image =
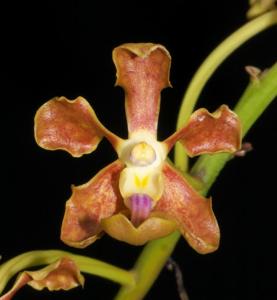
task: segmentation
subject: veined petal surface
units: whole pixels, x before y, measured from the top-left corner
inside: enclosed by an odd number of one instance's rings
[[[209,113],[206,109],[200,108],[193,113],[190,118],[187,125],[168,138],[165,142],[168,146],[169,149],[179,140],[185,148],[189,156],[194,156],[207,153],[229,152],[232,153],[239,150],[241,146],[241,129],[240,122],[237,115],[229,109],[227,105],[223,105],[213,113]]]
[[[121,45],[113,50],[113,58],[117,71],[117,79],[116,84],[122,87],[125,91],[125,106],[129,133],[130,137],[135,132],[143,130],[148,131],[156,137],[158,114],[159,116],[160,98],[160,93],[163,88],[170,86],[169,77],[171,58],[168,52],[162,45],[149,43],[133,43]]]
[[[66,204],[66,208],[61,231],[61,237],[62,241],[71,246],[79,248],[83,248],[94,242],[98,238],[102,231],[101,220],[115,214],[123,208],[123,201],[119,191],[118,183],[119,179],[119,175],[124,166],[118,159],[103,169],[87,183],[81,186],[73,187],[73,192],[71,197]]]
[[[69,100],[64,97],[55,97],[47,102],[38,109],[35,118],[35,138],[38,144],[43,148],[50,150],[54,150],[61,149],[69,152],[72,156],[77,157],[90,153],[96,149],[103,136],[106,136],[115,148],[120,139],[106,129],[97,118],[90,104],[83,98],[79,97],[74,100]]]
[[[207,199],[200,195],[191,187],[180,173],[166,162],[163,169],[165,189],[161,199],[157,203],[153,211],[155,212],[164,213],[165,217],[171,220],[175,220],[179,224],[179,229],[190,245],[193,248],[198,252],[203,254],[215,251],[218,248],[220,235],[219,228],[211,206],[211,200]]]

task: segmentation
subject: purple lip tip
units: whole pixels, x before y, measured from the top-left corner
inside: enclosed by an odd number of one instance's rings
[[[152,207],[152,198],[145,194],[134,194],[129,198],[130,202],[131,218],[131,222],[132,222],[134,226],[138,227],[149,215]]]

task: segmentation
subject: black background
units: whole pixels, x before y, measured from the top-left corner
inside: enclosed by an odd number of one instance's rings
[[[197,67],[216,45],[246,21],[247,1],[187,1],[183,0],[159,1],[36,1],[10,2],[11,6],[2,12],[5,18],[4,34],[7,39],[2,46],[5,53],[2,57],[2,63],[7,66],[2,77],[3,90],[7,90],[9,94],[1,99],[1,136],[2,164],[0,227],[0,253],[5,260],[28,250],[59,248],[94,257],[130,269],[141,249],[114,240],[106,236],[85,250],[72,249],[59,241],[59,232],[66,199],[70,197],[70,184],[78,185],[86,182],[103,167],[117,157],[108,142],[103,141],[94,153],[77,159],[62,151],[52,152],[41,149],[36,145],[33,136],[33,117],[39,106],[52,97],[63,95],[72,99],[80,95],[89,100],[101,121],[109,128],[121,136],[127,136],[123,102],[124,94],[120,88],[114,88],[115,70],[111,58],[111,52],[114,47],[124,42],[157,42],[166,46],[172,55],[171,81],[174,88],[162,91],[159,137],[164,138],[174,131],[177,113],[184,91]],[[276,142],[276,106],[271,105],[251,130],[245,140],[253,144],[254,150],[244,158],[237,158],[229,163],[210,192],[214,199],[213,207],[222,231],[221,246],[217,252],[202,256],[190,249],[184,239],[180,241],[173,255],[183,271],[184,281],[191,300],[228,299],[275,299],[275,253],[274,242],[276,234],[275,228]],[[244,69],[244,65],[254,65],[263,69],[269,67],[276,61],[277,47],[277,28],[275,27],[259,35],[239,49],[220,67],[201,95],[198,106],[205,106],[212,111],[223,102],[233,107],[249,81]],[[64,293],[38,292],[26,287],[14,299],[112,299],[118,288],[116,284],[91,276],[86,276],[85,290],[77,289]],[[145,299],[178,299],[174,277],[171,272],[164,270]]]

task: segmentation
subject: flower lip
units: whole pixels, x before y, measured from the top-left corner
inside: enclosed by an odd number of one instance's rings
[[[131,221],[135,227],[139,226],[145,219],[147,219],[149,215],[152,208],[152,199],[146,194],[135,194],[128,198],[131,214]]]

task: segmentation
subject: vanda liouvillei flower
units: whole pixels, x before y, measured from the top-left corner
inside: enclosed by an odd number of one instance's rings
[[[81,248],[91,244],[105,232],[117,239],[135,245],[142,245],[148,241],[165,236],[178,229],[191,246],[199,253],[207,253],[218,249],[220,235],[219,228],[211,206],[211,199],[206,199],[196,192],[181,174],[166,159],[168,153],[177,141],[181,142],[189,156],[193,156],[205,153],[234,152],[240,148],[240,124],[238,118],[225,104],[211,114],[205,109],[200,109],[194,112],[185,126],[163,141],[157,141],[157,124],[160,102],[160,93],[163,88],[170,86],[169,73],[171,60],[169,52],[161,45],[149,43],[131,43],[122,45],[114,49],[113,58],[117,71],[117,84],[125,90],[125,105],[128,127],[128,139],[122,139],[111,132],[101,124],[88,102],[82,96],[70,101],[64,97],[55,97],[40,107],[35,116],[35,135],[37,143],[43,148],[51,150],[62,149],[77,157],[92,152],[104,136],[107,138],[118,154],[118,159],[103,169],[87,183],[73,188],[72,196],[67,202],[61,232],[61,238],[66,244]]]

